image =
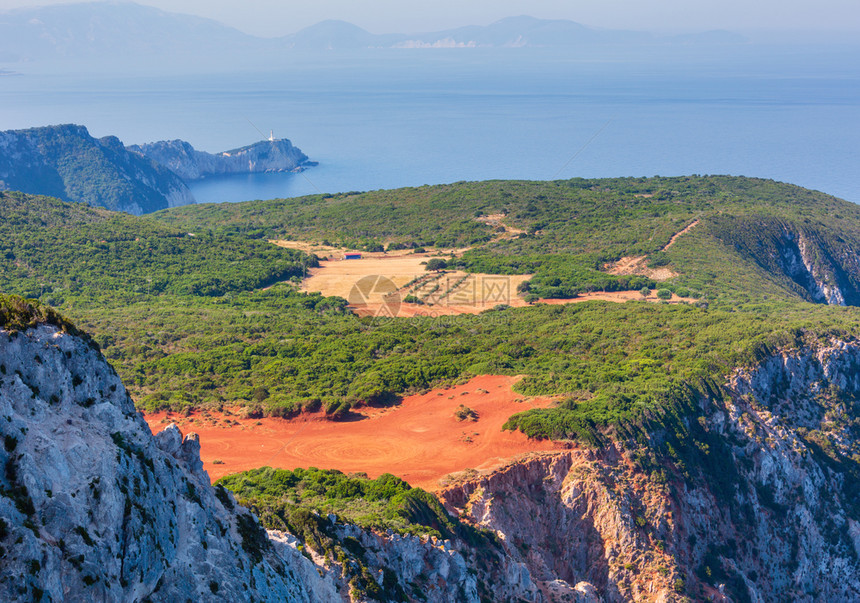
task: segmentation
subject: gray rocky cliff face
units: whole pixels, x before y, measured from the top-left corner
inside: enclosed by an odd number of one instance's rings
[[[546,600],[524,564],[509,558],[499,551],[480,550],[461,540],[444,540],[431,536],[405,536],[390,532],[383,533],[362,529],[354,525],[334,522],[332,528],[339,542],[351,541],[360,545],[361,553],[360,559],[350,556],[351,560],[336,568],[345,576],[348,572],[348,565],[359,560],[382,587],[387,579],[397,583],[397,589],[406,600],[415,601],[478,603],[489,598],[496,601],[531,601],[542,602]]]
[[[690,551],[691,559],[701,564],[709,557],[714,570],[722,570],[723,578],[754,601],[860,601],[860,550],[853,535],[860,512],[860,454],[857,397],[860,392],[860,345],[835,339],[771,354],[753,368],[738,369],[728,381],[729,400],[708,415],[709,428],[729,443],[726,465],[737,471],[737,481],[731,498],[704,487],[686,487],[686,495],[678,499],[683,532],[702,535]]]
[[[4,469],[0,482],[0,600],[107,601],[282,601],[315,602],[363,601],[368,599],[352,582],[360,562],[380,584],[393,581],[408,600],[442,602],[480,602],[478,581],[497,600],[544,601],[525,565],[495,554],[492,568],[476,568],[476,552],[465,543],[371,531],[328,518],[338,542],[357,542],[363,552],[361,560],[348,553],[337,560],[317,555],[291,533],[262,530],[258,520],[221,487],[213,488],[200,460],[200,442],[194,433],[184,437],[174,424],[153,436],[113,369],[90,343],[48,325],[21,332],[0,331],[0,464]]]
[[[616,454],[604,456],[597,452],[576,450],[568,452],[535,454],[477,480],[469,480],[446,489],[441,495],[447,507],[470,518],[478,525],[495,531],[504,542],[509,556],[527,568],[546,601],[562,600],[587,602],[636,600],[671,594],[670,579],[678,572],[633,520],[643,512],[638,501],[639,490],[632,487],[624,459]],[[666,510],[666,496],[656,496],[652,511],[655,519]],[[625,489],[618,489],[615,480],[624,477]],[[657,568],[663,565],[669,568],[665,576],[658,573]]]
[[[3,563],[0,567],[0,600],[91,601],[334,601],[342,598],[335,580],[292,547],[268,539],[255,517],[237,505],[229,494],[212,488],[199,460],[199,443],[192,437],[183,438],[174,425],[154,438],[117,377],[98,352],[81,340],[44,325],[23,333],[0,332],[0,432],[4,441],[0,461],[5,470],[0,481],[0,545],[3,549]]]
[[[208,176],[247,173],[297,171],[308,165],[312,165],[305,154],[286,139],[263,141],[241,148],[214,154],[196,150],[188,143],[181,140],[163,141],[126,147],[131,151],[139,154],[169,169],[185,181],[195,180]]]
[[[801,228],[785,226],[782,234],[775,243],[775,254],[784,273],[807,293],[812,302],[834,305],[860,305],[860,294],[857,277],[860,272],[860,257],[848,242],[829,240],[820,233],[812,229],[805,231]]]
[[[814,245],[802,233],[796,236],[788,231],[785,236],[786,243],[782,250],[783,261],[786,267],[786,271],[792,279],[801,284],[808,292],[815,302],[846,306],[846,296],[840,285],[835,266],[831,262],[819,260],[815,257],[815,250],[821,251],[818,246]]]
[[[711,229],[711,233],[732,252],[737,253],[746,261],[753,262],[763,271],[762,275],[778,286],[808,301],[832,305],[860,306],[860,252],[851,236],[846,236],[805,220],[779,219],[769,215],[754,214],[745,217],[735,216],[713,216],[704,219],[706,229]]]
[[[691,477],[650,475],[637,466],[634,453],[613,448],[538,454],[490,474],[464,480],[447,488],[441,496],[448,508],[501,535],[512,560],[523,562],[546,596],[549,585],[590,592],[608,601],[675,601],[698,600],[767,602],[792,601],[860,601],[860,424],[856,402],[860,394],[860,344],[835,340],[770,355],[754,368],[738,369],[727,382],[727,399],[702,399],[702,416],[696,419],[710,437],[699,444],[703,449],[723,443],[705,454],[710,466],[687,467]]]

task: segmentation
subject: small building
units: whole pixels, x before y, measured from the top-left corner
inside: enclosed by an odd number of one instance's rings
[[[363,254],[359,253],[347,253],[344,255],[344,259],[347,260],[361,259]]]

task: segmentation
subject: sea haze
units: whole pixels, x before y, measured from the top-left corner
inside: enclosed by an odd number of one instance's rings
[[[605,53],[598,59],[539,49],[384,49],[347,53],[297,54],[271,67],[263,55],[256,63],[224,73],[158,75],[93,73],[70,75],[62,66],[14,67],[21,75],[0,77],[0,130],[70,122],[86,125],[94,136],[116,135],[127,144],[179,138],[212,153],[248,144],[269,135],[289,138],[319,165],[301,174],[263,174],[206,179],[191,186],[198,201],[231,201],[443,183],[465,180],[716,174],[757,176],[795,183],[860,203],[860,181],[855,175],[860,156],[860,55],[856,48],[738,46],[685,56],[660,54],[617,58]]]

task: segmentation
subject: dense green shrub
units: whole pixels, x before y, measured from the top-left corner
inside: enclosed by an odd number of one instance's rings
[[[402,533],[429,533],[450,538],[458,529],[456,523],[433,496],[413,487],[389,473],[372,480],[363,475],[346,475],[336,470],[298,469],[291,471],[266,467],[221,478],[216,484],[232,491],[242,504],[252,504],[256,509],[265,510],[262,516],[273,513],[290,514],[296,509],[307,509],[324,516],[333,513],[343,519],[368,528],[392,529]]]
[[[853,310],[804,304],[812,296],[778,261],[800,235],[823,272],[841,280],[850,304],[857,279],[848,250],[860,247],[860,209],[825,195],[768,181],[719,177],[469,183],[363,194],[180,208],[142,219],[15,193],[3,193],[0,208],[0,285],[8,291],[37,296],[58,306],[96,339],[143,409],[176,411],[239,404],[259,415],[289,416],[304,409],[321,409],[342,418],[360,404],[390,404],[403,394],[483,373],[526,374],[516,387],[523,394],[578,394],[580,403],[525,415],[509,424],[541,437],[574,437],[596,442],[604,431],[672,404],[675,388],[701,379],[720,378],[738,364],[759,360],[761,346],[859,331]],[[346,300],[296,292],[293,284],[271,284],[285,276],[298,277],[315,259],[268,244],[265,239],[285,236],[348,241],[364,246],[385,242],[413,246],[444,240],[474,248],[452,262],[467,270],[508,274],[530,274],[528,296],[567,297],[587,291],[653,288],[657,284],[644,277],[607,275],[605,265],[624,257],[665,253],[679,276],[661,286],[699,298],[696,306],[590,303],[567,306],[544,305],[441,320],[360,319],[349,313]],[[13,299],[0,309],[9,328],[25,328],[37,320],[69,325],[37,303]],[[474,212],[505,214],[505,223],[531,234],[496,240]],[[700,222],[667,251],[660,252],[672,236],[697,218]]]

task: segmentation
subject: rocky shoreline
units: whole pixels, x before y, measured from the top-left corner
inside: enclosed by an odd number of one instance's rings
[[[181,140],[163,141],[125,147],[130,151],[153,161],[169,169],[186,182],[213,176],[248,173],[283,172],[297,172],[319,164],[309,161],[307,156],[287,139],[270,139],[239,148],[214,154],[197,150],[189,143]]]

